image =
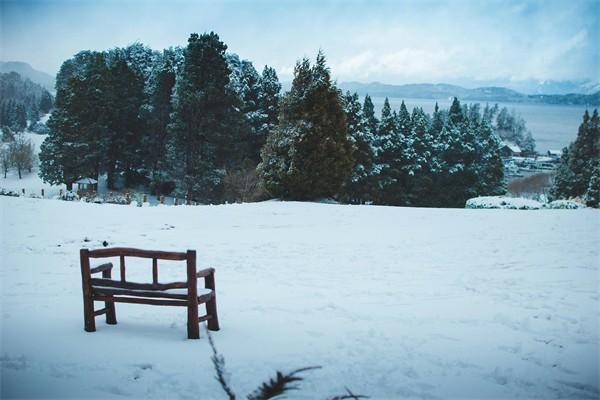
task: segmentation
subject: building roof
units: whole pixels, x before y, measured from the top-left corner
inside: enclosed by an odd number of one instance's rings
[[[74,183],[79,184],[96,184],[99,182],[96,180],[91,178],[87,178],[87,177],[85,178],[81,178]]]
[[[514,153],[521,153],[522,151],[520,147],[516,144],[511,142],[505,141],[502,142],[502,147],[507,147]]]

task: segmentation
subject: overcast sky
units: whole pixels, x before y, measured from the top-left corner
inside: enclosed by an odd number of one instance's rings
[[[82,49],[102,50],[139,41],[155,49],[185,44],[190,32],[216,31],[232,51],[253,62],[259,71],[266,64],[274,66],[283,81],[290,80],[295,61],[305,55],[314,58],[319,48],[324,50],[334,76],[340,81],[378,81],[390,83],[493,81],[498,80],[569,80],[589,79],[600,81],[599,55],[600,41],[600,0],[487,1],[373,1],[218,1],[64,0],[0,0],[1,50],[0,59],[7,61],[26,61],[36,68],[54,75],[63,61]]]

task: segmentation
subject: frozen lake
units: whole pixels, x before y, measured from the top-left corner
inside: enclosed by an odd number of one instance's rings
[[[551,149],[561,149],[567,145],[576,138],[578,128],[581,122],[586,106],[555,105],[522,103],[507,103],[497,102],[499,106],[514,109],[523,116],[527,123],[528,128],[536,141],[536,149],[541,153]],[[414,106],[422,107],[426,113],[432,113],[436,102],[436,100],[441,108],[450,108],[451,99],[422,99],[406,98],[405,102],[410,112]],[[376,111],[379,115],[384,102],[385,97],[372,97]],[[398,110],[403,99],[399,98],[389,98],[392,109]],[[468,101],[468,103],[475,103],[478,101]],[[486,103],[481,101],[482,106]],[[590,113],[594,110],[590,108]]]

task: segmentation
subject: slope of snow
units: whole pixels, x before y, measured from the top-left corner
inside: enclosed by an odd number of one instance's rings
[[[105,239],[111,245],[167,250],[197,249],[199,268],[215,266],[221,330],[212,334],[231,374],[231,384],[241,398],[276,371],[320,364],[324,369],[305,373],[301,391],[292,392],[289,399],[321,399],[343,392],[344,385],[373,399],[526,398],[599,398],[599,264],[600,212],[591,209],[534,211],[442,209],[426,209],[277,202],[220,206],[140,208],[0,197],[1,222],[1,397],[197,399],[226,399],[215,379],[204,326],[199,340],[186,340],[186,311],[180,308],[117,304],[117,326],[109,326],[98,316],[96,333],[84,333],[78,252],[81,247],[99,248]],[[135,281],[151,281],[151,261],[128,259],[128,276]],[[184,276],[185,267],[171,263],[159,270],[159,280],[166,281]]]

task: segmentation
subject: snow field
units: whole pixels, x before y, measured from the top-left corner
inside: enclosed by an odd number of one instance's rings
[[[116,304],[118,325],[110,327],[98,316],[96,333],[84,333],[78,250],[83,247],[98,248],[105,239],[109,245],[180,251],[197,249],[199,268],[215,266],[221,331],[212,334],[218,348],[225,357],[233,387],[241,398],[277,371],[321,364],[323,369],[307,373],[293,399],[323,399],[343,392],[344,386],[375,399],[522,398],[599,398],[599,323],[600,212],[591,209],[530,211],[443,209],[424,209],[283,202],[214,206],[141,208],[2,197],[0,360],[2,397],[86,398],[225,399],[215,378],[204,326],[199,341],[186,340],[185,308]],[[137,281],[151,281],[151,261],[128,259],[128,278]],[[161,263],[159,281],[169,281],[185,275],[185,265]]]

